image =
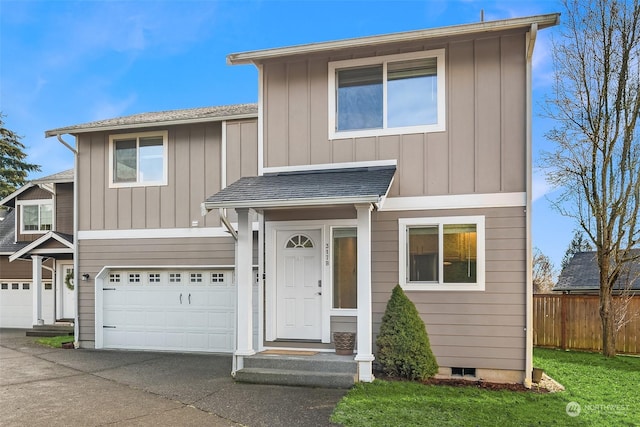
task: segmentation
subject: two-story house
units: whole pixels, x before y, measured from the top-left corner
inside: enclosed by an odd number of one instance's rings
[[[461,372],[490,381],[529,382],[532,365],[531,304],[531,62],[537,31],[558,23],[559,14],[552,14],[233,54],[227,58],[230,64],[254,64],[259,70],[258,104],[141,114],[46,131],[47,136],[75,135],[78,182],[77,271],[88,278],[79,284],[79,344],[85,347],[234,352],[234,373],[263,350],[331,352],[333,331],[357,333],[357,380],[372,381],[376,332],[392,289],[398,282],[418,309],[426,325],[443,377]]]
[[[30,328],[35,325],[50,324],[63,320],[72,322],[75,317],[75,310],[73,270],[73,170],[68,170],[31,181],[0,201],[4,216],[0,224],[0,327],[15,328]]]

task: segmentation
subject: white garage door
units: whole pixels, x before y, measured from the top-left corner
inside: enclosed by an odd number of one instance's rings
[[[31,328],[33,325],[33,294],[32,283],[29,281],[2,281],[0,284],[0,327],[5,328]],[[42,315],[45,323],[49,324],[53,323],[53,292],[51,282],[44,284],[42,296]]]
[[[230,271],[162,271],[147,270],[143,271],[110,271],[103,282],[103,348],[124,349],[186,351],[221,352],[232,352],[234,347],[235,289]]]

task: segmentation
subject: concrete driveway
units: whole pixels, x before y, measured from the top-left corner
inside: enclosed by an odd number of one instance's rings
[[[66,350],[43,347],[35,343],[35,338],[26,337],[24,330],[0,329],[0,426],[99,426],[103,425],[138,426],[330,426],[329,418],[336,404],[345,394],[344,390],[257,385],[235,383],[230,377],[231,357],[226,355],[184,354],[120,351]]]

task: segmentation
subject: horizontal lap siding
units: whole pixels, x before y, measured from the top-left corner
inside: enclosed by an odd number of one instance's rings
[[[80,341],[93,341],[95,336],[95,307],[94,298],[95,276],[106,266],[138,266],[163,268],[167,266],[201,266],[234,265],[235,241],[230,237],[226,238],[191,238],[96,240],[80,240],[79,245],[79,271],[83,274],[89,274],[90,280],[86,281],[79,281],[79,292],[80,306],[79,311]]]
[[[486,283],[484,291],[408,291],[407,295],[414,302],[427,328],[433,350],[441,366],[520,370],[524,369],[525,347],[525,282],[526,272],[525,249],[525,216],[523,208],[497,208],[491,209],[395,212],[378,212],[373,215],[372,244],[372,276],[374,333],[379,330],[380,322],[392,289],[398,282],[398,218],[484,215],[486,223]]]

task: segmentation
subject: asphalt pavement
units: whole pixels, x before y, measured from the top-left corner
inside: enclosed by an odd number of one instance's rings
[[[36,338],[26,337],[24,330],[0,329],[0,425],[6,426],[217,426],[332,426],[329,418],[336,404],[345,394],[346,390],[244,384],[235,382],[231,377],[231,356],[225,355],[74,349],[52,349],[35,343]]]

